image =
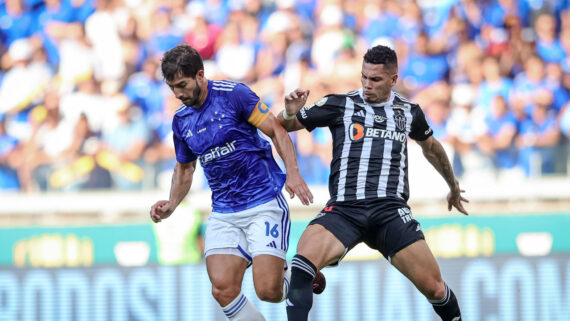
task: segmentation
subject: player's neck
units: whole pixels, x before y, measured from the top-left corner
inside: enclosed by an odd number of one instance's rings
[[[199,83],[201,90],[199,97],[198,103],[194,106],[193,107],[197,109],[201,108],[201,107],[205,102],[207,98],[209,89],[209,83],[208,81],[204,76],[203,81],[204,82]]]

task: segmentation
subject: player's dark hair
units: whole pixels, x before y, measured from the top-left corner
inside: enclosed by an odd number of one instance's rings
[[[199,70],[203,70],[204,68],[202,59],[198,52],[192,47],[186,44],[180,44],[175,47],[165,52],[161,61],[161,66],[163,77],[168,81],[172,81],[177,75],[181,75],[187,77],[195,78]]]
[[[386,46],[380,45],[371,48],[367,50],[366,54],[364,56],[364,62],[374,64],[383,64],[389,66],[393,66],[396,68],[398,67],[397,56],[394,50]]]

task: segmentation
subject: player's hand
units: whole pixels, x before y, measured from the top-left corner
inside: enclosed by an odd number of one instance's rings
[[[296,173],[287,173],[287,178],[285,184],[286,191],[289,192],[291,200],[295,195],[299,198],[303,205],[308,205],[313,202],[313,196],[305,181],[303,179],[298,172]]]
[[[310,93],[310,90],[304,90],[297,88],[287,95],[285,97],[285,107],[287,115],[295,115],[305,104]]]
[[[156,223],[158,223],[167,218],[173,213],[175,209],[170,201],[162,200],[161,200],[152,205],[150,212],[150,216],[152,220]]]
[[[465,192],[465,190],[461,190],[457,185],[457,188],[452,189],[448,194],[447,196],[448,206],[448,210],[451,211],[453,206],[454,207],[460,212],[465,215],[468,215],[468,213],[464,208],[462,203],[460,202],[464,202],[469,203],[469,201],[460,194]]]

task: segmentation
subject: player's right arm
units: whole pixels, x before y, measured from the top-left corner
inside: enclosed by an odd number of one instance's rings
[[[172,178],[170,194],[169,200],[162,200],[157,202],[152,206],[150,211],[151,219],[156,223],[170,216],[187,194],[191,187],[193,176],[196,166],[196,160],[192,161],[193,162],[183,163],[177,162],[175,166]]]
[[[310,92],[310,90],[303,90],[297,88],[285,97],[285,110],[278,114],[277,118],[281,125],[289,132],[299,130],[306,127],[299,121],[295,115],[302,109],[306,102]],[[292,119],[285,119],[283,113],[286,113]]]

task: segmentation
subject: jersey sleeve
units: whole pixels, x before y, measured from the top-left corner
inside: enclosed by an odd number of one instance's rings
[[[341,107],[345,105],[346,98],[341,96],[329,95],[319,100],[312,105],[304,107],[297,113],[296,117],[304,126],[308,131],[312,131],[317,127],[324,127],[334,125],[334,122],[339,119],[339,114],[343,112],[344,108]]]
[[[240,83],[235,86],[230,99],[232,99],[238,113],[242,119],[247,120],[251,124],[257,127],[269,116],[270,110],[250,88]]]
[[[182,135],[181,130],[179,126],[179,123],[176,118],[175,118],[172,124],[173,134],[173,140],[175,149],[176,159],[179,163],[188,163],[193,161],[197,159],[197,155],[193,153],[184,140],[184,136]]]
[[[411,108],[412,118],[411,130],[409,136],[409,137],[417,141],[424,141],[433,135],[433,130],[429,125],[421,108],[417,104]]]

